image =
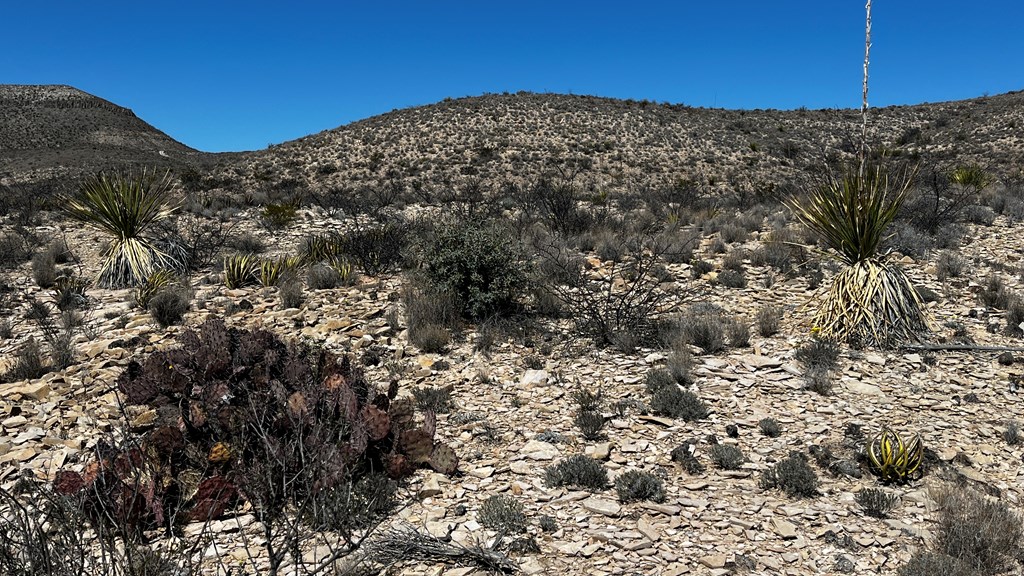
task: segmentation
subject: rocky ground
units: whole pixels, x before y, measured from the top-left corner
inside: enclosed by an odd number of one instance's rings
[[[1022,448],[1002,439],[1008,420],[1024,420],[1020,391],[1021,363],[998,362],[996,352],[843,351],[833,396],[808,391],[792,353],[808,338],[814,298],[828,288],[809,291],[803,278],[767,280],[772,271],[751,265],[746,289],[733,289],[690,278],[688,264],[672,265],[681,305],[690,288],[750,322],[765,303],[786,306],[781,332],[770,338],[753,335],[749,347],[696,357],[696,392],[713,410],[708,418],[690,423],[628,411],[621,415],[608,410],[605,440],[585,441],[574,425],[572,392],[584,387],[603,390],[609,406],[620,399],[648,401],[643,378],[666,360],[663,350],[645,349],[630,355],[574,337],[571,323],[546,321],[536,337],[499,340],[488,352],[474,351],[474,326],[444,354],[422,354],[388,323],[389,312],[399,308],[399,277],[364,278],[354,287],[307,292],[303,308],[282,309],[274,289],[226,290],[213,274],[198,277],[196,300],[184,323],[194,325],[215,314],[233,325],[261,326],[287,336],[309,336],[340,350],[383,349],[386,362],[368,372],[384,380],[387,367],[402,374],[402,390],[425,385],[451,388],[456,409],[439,417],[437,434],[459,452],[461,476],[450,478],[422,470],[405,489],[414,501],[395,518],[460,543],[486,545],[495,535],[479,524],[479,506],[491,495],[508,493],[524,505],[541,552],[509,552],[526,574],[866,574],[890,574],[930,537],[934,508],[928,489],[958,478],[1020,509]],[[171,342],[182,327],[158,328],[147,313],[132,308],[127,290],[92,290],[87,329],[78,337],[78,364],[37,380],[0,384],[0,483],[8,489],[21,474],[49,480],[60,467],[82,468],[99,438],[123,425],[114,383],[124,364]],[[854,423],[869,433],[886,424],[906,433],[919,432],[935,457],[923,479],[902,487],[886,487],[901,500],[889,519],[868,518],[853,499],[860,488],[879,486],[874,476],[836,477],[814,465],[822,484],[818,498],[796,499],[758,486],[761,472],[793,451],[807,452],[810,445],[833,447],[837,454],[851,453],[844,431]],[[1019,230],[1001,218],[992,227],[973,227],[960,253],[972,263],[967,277],[938,282],[931,262],[903,259],[911,278],[940,295],[929,307],[936,340],[950,336],[946,321],[962,322],[979,345],[1022,346],[1024,342],[987,330],[997,319],[974,296],[991,265],[1000,266],[1010,288],[1022,290],[1020,265],[1024,244]],[[620,504],[613,488],[597,494],[550,488],[544,484],[544,467],[578,452],[603,460],[612,477],[635,468],[664,477],[668,497],[665,502]],[[259,541],[254,519],[244,511],[215,525],[222,536],[203,553],[241,564]],[[748,461],[737,471],[718,470],[708,459],[708,435],[739,447]],[[69,245],[94,269],[98,234],[65,225]],[[698,439],[697,456],[708,469],[691,476],[669,458],[672,450],[689,439]],[[16,320],[14,337],[0,342],[0,372],[11,363],[30,323]],[[399,573],[462,575],[482,573],[476,569],[409,563]],[[272,241],[287,250],[323,215],[303,212],[306,223]],[[779,420],[784,433],[775,439],[760,434],[757,422],[766,416]],[[17,291],[37,292],[28,263],[13,278]],[[542,533],[535,521],[544,514],[557,521],[556,531]],[[145,426],[145,413],[128,406],[127,415],[133,426]],[[726,433],[727,424],[739,427],[735,439]],[[746,245],[757,246],[757,234]]]

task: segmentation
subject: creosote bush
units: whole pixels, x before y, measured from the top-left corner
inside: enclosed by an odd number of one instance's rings
[[[619,500],[624,503],[648,500],[654,502],[663,502],[666,497],[664,485],[661,479],[649,472],[638,470],[631,470],[617,476],[614,483]]]
[[[585,455],[579,454],[564,459],[549,467],[545,471],[545,483],[549,486],[553,487],[570,486],[592,491],[598,491],[606,489],[609,483],[607,471],[601,463]]]

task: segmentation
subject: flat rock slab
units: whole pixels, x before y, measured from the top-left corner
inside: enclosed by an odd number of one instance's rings
[[[589,497],[581,503],[584,509],[593,513],[599,514],[612,517],[618,516],[621,510],[621,506],[617,502],[597,497]]]

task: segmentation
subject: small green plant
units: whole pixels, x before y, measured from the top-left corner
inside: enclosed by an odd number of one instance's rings
[[[155,271],[145,278],[136,288],[133,292],[133,300],[136,306],[143,309],[148,309],[150,301],[161,289],[174,283],[177,281],[177,275],[172,271],[168,269],[160,269]]]
[[[291,224],[296,218],[298,207],[297,203],[291,202],[287,203],[274,203],[266,204],[262,209],[260,213],[260,219],[266,227],[272,230],[279,230],[284,228]]]
[[[58,277],[54,283],[53,288],[54,300],[57,307],[60,311],[65,312],[82,308],[87,305],[88,299],[86,292],[89,282],[84,279],[74,275],[66,274]]]
[[[750,343],[750,333],[748,325],[743,321],[735,318],[728,321],[726,325],[726,334],[728,341],[730,347],[737,348],[741,348],[748,347]]]
[[[614,484],[619,500],[624,503],[648,500],[654,502],[663,502],[666,497],[664,485],[661,479],[651,473],[639,470],[631,470],[619,475],[615,480]]]
[[[161,289],[151,298],[148,304],[148,309],[154,320],[162,327],[179,324],[190,307],[192,292],[189,287],[177,284],[172,284]]]
[[[587,410],[581,408],[577,410],[574,420],[575,425],[579,428],[585,440],[600,440],[603,436],[601,431],[605,423],[605,418],[599,411],[593,410]]]
[[[296,257],[286,256],[276,258],[260,260],[258,274],[260,284],[265,287],[272,286],[277,286],[286,281],[295,277],[300,263],[300,259]]]
[[[882,490],[874,488],[865,488],[858,492],[854,498],[863,511],[869,516],[877,518],[887,518],[889,514],[899,503],[899,499],[896,495],[887,493]]]
[[[652,394],[651,409],[657,414],[689,421],[699,420],[707,417],[709,413],[706,405],[693,393],[680,387],[670,373],[663,369],[650,371],[647,378],[647,389]]]
[[[804,389],[809,390],[823,396],[830,396],[834,388],[834,382],[831,373],[827,370],[819,368],[810,368],[805,371],[804,376]]]
[[[1018,421],[1012,420],[1006,423],[1006,427],[1003,433],[1003,439],[1010,445],[1018,445],[1021,441],[1021,431]]]
[[[142,282],[155,270],[166,267],[174,267],[175,261],[159,247],[151,233],[160,223],[169,219],[178,206],[171,203],[171,181],[169,171],[160,177],[147,171],[140,174],[113,174],[103,173],[87,179],[77,193],[63,196],[58,203],[68,216],[109,236],[110,243],[103,255],[103,262],[96,280],[99,284],[110,287],[133,286]]]
[[[744,272],[732,270],[723,270],[716,278],[716,282],[721,285],[731,288],[745,288],[747,285],[746,276]]]
[[[691,274],[692,278],[697,279],[714,270],[714,265],[709,261],[700,259],[692,262],[691,267]]]
[[[718,468],[726,470],[737,470],[746,460],[739,448],[730,444],[716,444],[711,446],[709,451],[709,455],[712,461]]]
[[[556,520],[552,517],[548,515],[542,515],[538,521],[538,526],[543,532],[550,533],[554,532],[558,530],[558,525]]]
[[[601,463],[585,455],[579,454],[564,459],[545,470],[545,483],[549,486],[553,487],[570,486],[592,491],[604,490],[608,485],[608,478],[607,471]]]
[[[782,433],[781,427],[778,421],[771,417],[767,417],[760,420],[758,423],[759,428],[764,435],[773,438],[779,437]]]
[[[278,284],[278,295],[280,299],[281,306],[286,309],[293,308],[297,308],[301,307],[304,301],[304,297],[301,283],[292,278],[291,280]]]
[[[915,435],[909,442],[905,442],[899,434],[887,426],[884,427],[868,441],[865,451],[872,471],[885,483],[904,483],[920,476],[924,453],[924,447],[919,435]]]
[[[512,496],[504,495],[492,495],[484,502],[479,511],[478,518],[481,525],[490,529],[507,533],[518,533],[526,531],[527,521],[522,504]]]
[[[259,268],[259,258],[252,254],[236,254],[224,258],[223,265],[225,286],[229,289],[235,289],[245,286],[252,285],[257,283],[257,272]]]
[[[809,497],[817,495],[818,479],[813,469],[809,465],[803,455],[798,453],[791,453],[789,457],[777,463],[772,467],[765,471],[759,481],[759,486],[763,489],[782,489],[789,497]]]
[[[687,473],[692,475],[704,472],[705,468],[696,457],[696,442],[688,441],[682,444],[671,451],[670,456],[672,461],[679,463]]]
[[[839,346],[835,341],[818,338],[813,338],[797,349],[793,357],[799,362],[809,371],[814,369],[827,370],[832,370],[837,367],[840,350]]]

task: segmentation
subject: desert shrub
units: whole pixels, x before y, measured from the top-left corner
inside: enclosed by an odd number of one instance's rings
[[[768,305],[760,309],[757,314],[755,320],[758,329],[758,333],[763,337],[769,337],[778,333],[781,326],[781,321],[783,314],[783,309],[779,306]]]
[[[51,246],[36,253],[32,258],[32,270],[33,278],[37,286],[44,288],[48,288],[52,287],[58,275],[55,254]]]
[[[9,320],[5,318],[0,319],[0,340],[7,340],[13,337],[13,326]]]
[[[823,396],[830,396],[834,388],[834,383],[831,372],[825,369],[815,367],[806,369],[803,376],[804,380],[804,389],[817,393]]]
[[[86,179],[77,193],[65,195],[60,199],[59,205],[69,217],[110,236],[110,243],[103,255],[103,260],[98,278],[101,285],[110,287],[133,286],[141,282],[156,269],[180,265],[158,246],[158,240],[153,234],[160,223],[170,218],[177,205],[171,204],[171,183],[169,171],[161,177],[144,172],[140,174],[101,174]]]
[[[761,246],[754,251],[751,257],[753,264],[761,266],[769,266],[781,273],[788,274],[794,270],[803,266],[807,259],[807,251],[803,246],[796,231],[788,228],[782,228],[771,231],[764,239]]]
[[[295,219],[297,215],[298,203],[288,202],[290,203],[269,203],[263,206],[260,212],[260,220],[269,230],[280,230],[290,225]]]
[[[692,441],[682,442],[682,444],[671,451],[670,456],[672,461],[679,463],[688,474],[699,474],[704,472],[705,468],[696,457],[696,443]]]
[[[31,232],[23,228],[16,227],[14,229],[0,233],[0,268],[5,269],[12,269],[18,266],[23,262],[31,258],[33,254],[33,248],[36,240]]]
[[[266,251],[266,243],[260,238],[250,233],[244,233],[228,237],[225,243],[228,247],[232,248],[235,252],[245,254],[260,254]]]
[[[759,428],[764,435],[773,438],[779,437],[782,433],[781,427],[778,421],[771,417],[767,417],[760,420],[758,423]]]
[[[920,550],[914,554],[908,562],[899,568],[896,576],[933,576],[937,575],[948,576],[978,576],[978,572],[966,563],[962,561],[944,554],[924,550]]]
[[[481,525],[492,530],[508,533],[518,533],[526,530],[527,521],[522,504],[512,496],[502,495],[492,495],[485,500],[478,513],[478,519]]]
[[[182,214],[175,219],[172,227],[168,227],[162,231],[162,245],[172,246],[180,261],[182,271],[198,271],[212,264],[217,256],[230,239],[230,233],[235,225],[220,219],[209,219],[190,214]],[[264,251],[262,245],[255,246],[242,241],[234,245],[235,251],[257,253]]]
[[[1010,445],[1018,445],[1021,441],[1021,432],[1019,423],[1015,420],[1012,420],[1007,423],[1003,433],[1003,439]]]
[[[637,470],[629,470],[616,477],[614,484],[619,500],[625,503],[649,500],[655,502],[663,502],[666,497],[664,485],[661,479],[648,472]]]
[[[307,285],[312,290],[324,290],[337,288],[342,285],[342,275],[333,267],[325,263],[316,263],[307,270]]]
[[[978,300],[987,307],[1005,310],[1013,299],[1013,295],[1000,276],[993,274],[986,278],[982,290],[978,292]]]
[[[0,376],[0,381],[9,382],[39,378],[50,371],[50,367],[46,359],[41,345],[34,338],[29,338],[18,348],[14,365]]]
[[[683,341],[700,347],[707,353],[717,352],[725,348],[726,339],[726,320],[722,309],[712,304],[694,304],[687,308],[677,322],[679,334]]]
[[[178,277],[173,271],[166,269],[160,269],[155,271],[145,278],[136,288],[133,292],[132,299],[134,304],[138,307],[144,309],[148,309],[151,299],[161,290],[173,284],[178,281]]]
[[[408,228],[404,223],[396,222],[367,227],[358,228],[347,233],[339,239],[339,245],[340,253],[348,257],[360,267],[367,275],[374,276],[386,273],[394,269],[402,260],[404,250],[408,242]]]
[[[150,300],[148,304],[148,311],[161,328],[180,323],[185,313],[189,310],[193,294],[189,287],[178,284],[173,284],[159,290]]]
[[[697,279],[714,270],[714,266],[711,262],[701,259],[693,260],[691,267],[691,274],[692,278]]]
[[[749,346],[750,334],[749,328],[745,322],[737,319],[732,319],[726,323],[726,336],[730,347],[741,348]]]
[[[804,457],[798,453],[793,453],[764,472],[758,483],[762,489],[782,489],[789,497],[809,497],[817,495],[818,480],[817,476]]]
[[[837,368],[840,349],[837,343],[831,340],[817,338],[813,338],[796,350],[793,357],[804,366],[806,370],[820,369],[823,370],[832,370]]]
[[[937,246],[934,238],[911,225],[906,225],[897,228],[893,234],[886,242],[887,246],[892,248],[903,254],[918,260],[923,259]]]
[[[661,387],[653,392],[650,404],[651,410],[657,414],[687,421],[699,420],[707,417],[709,412],[704,402],[692,392],[681,388],[674,382],[670,385]]]
[[[601,463],[582,454],[566,458],[545,470],[545,483],[549,486],[553,487],[570,486],[592,491],[604,490],[608,485],[608,478],[607,471]]]
[[[543,532],[550,533],[554,532],[558,530],[558,525],[556,520],[552,517],[548,515],[542,515],[538,520],[538,526]]]
[[[672,347],[667,356],[666,361],[666,368],[676,382],[687,386],[693,382],[692,371],[694,363],[692,354],[685,345],[677,345]],[[649,378],[657,371],[651,371],[648,375]]]
[[[447,387],[415,387],[411,391],[418,407],[422,410],[429,410],[435,413],[448,413],[454,406],[451,396],[451,389]]]
[[[425,273],[430,282],[440,291],[454,295],[462,305],[462,313],[469,318],[480,319],[509,312],[515,308],[526,282],[526,267],[513,239],[506,233],[493,226],[486,227],[479,224],[467,223],[457,223],[452,225],[439,227],[424,256]]]
[[[720,238],[725,242],[730,244],[740,242],[746,242],[749,237],[749,234],[747,229],[741,226],[732,224],[726,224],[720,228],[719,233]]]
[[[730,444],[717,444],[710,446],[709,455],[712,461],[718,468],[726,470],[733,470],[737,469],[745,462],[745,458],[739,448]]]
[[[451,341],[451,332],[459,327],[462,308],[454,295],[437,289],[413,278],[409,277],[402,293],[408,337],[411,343],[425,352],[439,352]]]
[[[292,281],[296,278],[300,264],[299,257],[285,256],[275,258],[264,259],[259,262],[259,268],[255,273],[261,286],[267,287],[276,286],[284,282]]]
[[[887,493],[881,489],[871,488],[865,488],[856,493],[855,500],[867,516],[878,518],[887,518],[889,514],[899,503],[899,499],[896,495]]]
[[[613,345],[628,353],[637,346],[653,343],[656,335],[655,316],[667,297],[666,293],[660,289],[661,280],[658,275],[660,255],[669,247],[665,240],[645,233],[630,237],[625,243],[629,253],[596,276],[584,270],[582,258],[558,239],[547,237],[535,239],[532,245],[538,260],[537,268],[540,286],[559,299],[570,313],[579,331],[602,345]]]
[[[678,381],[668,369],[660,368],[649,370],[645,380],[647,391],[652,394],[664,388],[677,385]]]
[[[280,299],[281,306],[286,309],[293,308],[297,308],[301,307],[305,299],[301,284],[293,279],[285,282],[278,285],[278,295]]]
[[[743,250],[734,250],[724,257],[722,265],[723,269],[733,271],[740,273],[744,273],[746,269],[745,261],[748,256],[747,252]]]
[[[940,490],[934,494],[939,507],[938,526],[934,533],[933,547],[935,551],[956,559],[975,569],[980,574],[997,574],[1017,565],[1022,552],[1021,544],[1024,537],[1021,518],[1000,501],[992,500],[963,487]]]
[[[952,167],[935,164],[927,164],[920,172],[917,179],[921,185],[916,188],[900,212],[901,216],[909,220],[914,226],[928,232],[932,232],[945,223],[962,221],[968,207],[976,204],[980,194],[988,185],[991,179],[986,175],[984,170],[977,166],[966,166]]]
[[[603,437],[601,431],[605,423],[605,417],[598,411],[594,410],[578,409],[574,418],[574,423],[580,430],[585,440],[597,440]]]
[[[990,207],[978,205],[970,205],[965,208],[964,213],[964,219],[973,224],[985,226],[993,226],[997,215],[994,210]]]
[[[745,288],[747,284],[745,273],[732,270],[723,270],[717,275],[716,280],[717,283],[730,288]]]

